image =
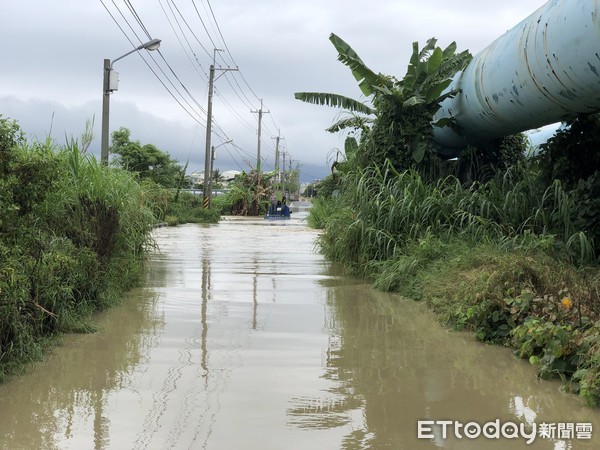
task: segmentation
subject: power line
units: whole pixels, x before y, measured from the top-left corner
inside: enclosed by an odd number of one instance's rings
[[[181,18],[186,25],[191,34],[192,34],[198,43],[204,51],[209,57],[209,58],[213,58],[211,54],[202,43],[201,41],[191,27],[175,3],[174,0],[171,0],[171,2],[179,14]]]
[[[161,0],[158,1],[164,14],[172,30],[184,52],[188,58],[192,66],[198,74],[198,75],[202,76],[196,67],[196,65],[190,56],[183,43],[173,24],[172,23],[170,18],[161,1]],[[185,34],[171,7],[169,2],[168,5],[174,20],[176,22],[181,34],[193,56],[196,62],[198,67],[204,72],[204,76],[208,79],[208,75],[204,69]]]
[[[130,0],[125,0],[125,3],[128,8],[138,23],[149,39],[153,39],[152,38],[150,34],[144,25],[140,17],[137,13]]]
[[[182,98],[183,101],[188,104],[188,105],[192,111],[185,107],[182,103],[173,93],[151,65],[148,62],[142,53],[138,52],[138,54],[157,79],[174,99],[191,118],[198,123],[202,125],[202,121],[196,116],[200,116],[183,97],[166,75],[152,56],[152,59],[157,67],[165,76],[168,81]],[[119,22],[106,5],[103,0],[100,1],[118,27],[133,47],[137,47],[125,31]],[[120,9],[113,0],[112,2],[118,12],[141,44],[142,41],[131,25]]]
[[[191,0],[194,13],[181,7],[173,0],[168,0],[164,3],[158,0],[159,6],[182,50],[199,78],[205,87],[208,76],[196,50],[198,45],[203,53],[212,58],[211,53],[203,42],[190,18],[197,16],[202,28],[213,48],[222,47],[225,52],[219,54],[219,58],[228,66],[228,60],[237,68],[236,61],[227,43],[210,1],[206,0],[206,4],[202,3],[203,14],[197,1]],[[207,111],[194,96],[187,82],[177,73],[177,68],[171,65],[167,59],[168,54],[160,50],[157,57],[150,55],[152,64],[140,53],[141,58],[168,93],[189,116],[200,125],[206,124]],[[214,89],[224,106],[237,121],[249,130],[256,131],[252,124],[239,113],[236,101],[252,110],[255,109],[256,100],[261,101],[250,85],[242,72],[238,70],[237,74],[224,73],[228,89]],[[100,0],[105,9],[120,30],[130,43],[135,46],[131,37],[142,43],[141,35],[152,36],[131,0],[124,0],[124,4],[133,19],[133,25],[114,0],[112,2],[114,14],[108,7],[104,0]],[[275,136],[271,127],[280,128],[271,114],[270,121],[261,123],[264,133]],[[212,119],[215,136],[228,140],[227,135],[217,121]],[[258,131],[258,145],[275,152],[270,139],[264,139]],[[239,147],[234,146],[235,151],[243,158],[244,151]],[[260,155],[256,162],[267,161],[264,155]],[[238,98],[235,102],[229,101],[230,93]]]
[[[201,23],[214,48],[216,48],[218,47],[213,40],[202,18],[200,13],[197,8],[195,0],[192,0],[192,3],[196,12]]]

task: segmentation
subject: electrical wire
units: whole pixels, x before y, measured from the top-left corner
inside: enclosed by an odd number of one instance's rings
[[[185,34],[172,9],[170,4],[168,4],[170,10],[174,17],[173,18],[177,25],[179,29],[180,33],[178,34],[168,14],[161,1],[162,0],[158,0],[160,6],[168,22],[182,49],[188,58],[191,65],[201,78],[202,75],[195,66],[197,65],[203,72],[205,77],[208,79],[208,75],[204,69]],[[180,34],[185,41],[190,51],[194,57],[193,59],[189,54],[180,37]],[[195,59],[196,64],[193,63]]]
[[[151,66],[142,53],[138,52],[138,54],[160,83],[190,117],[199,124],[203,124],[201,117],[198,113],[193,110],[187,101],[184,100],[191,109],[186,108],[178,98],[173,93],[168,87],[167,85],[152,66]],[[103,0],[100,1],[118,27],[133,47],[137,47],[137,45],[133,42],[119,22],[116,18],[110,11]],[[142,41],[120,9],[113,0],[112,2],[124,21],[129,27],[140,43],[142,43]],[[164,71],[157,65],[158,69],[164,74]],[[170,84],[174,86],[172,82],[169,79]],[[156,65],[156,62],[152,56],[152,58]],[[181,93],[177,93],[181,96]]]
[[[206,5],[202,3],[204,11],[211,20],[203,19],[197,0],[191,1],[195,13],[214,50],[221,46],[224,51],[211,53],[194,30],[189,13],[183,11],[174,0],[166,0],[166,6],[158,0],[161,9],[172,31],[185,55],[204,85],[208,79],[208,75],[194,48],[197,44],[215,65],[216,55],[228,67],[230,61],[237,70],[224,70],[223,74],[229,90],[214,89],[221,102],[236,120],[247,129],[256,133],[256,128],[238,112],[236,106],[227,98],[230,92],[245,106],[253,110],[260,99],[239,69],[224,36],[210,1],[206,0]],[[139,52],[141,58],[169,94],[194,121],[201,125],[206,122],[207,111],[196,99],[182,78],[167,60],[164,52],[158,51],[159,59],[149,53],[153,65]],[[135,47],[133,40],[129,37],[130,33],[141,43],[140,35],[114,0],[112,4],[120,20],[112,12],[104,1],[100,0],[106,11],[129,42]],[[279,127],[271,113],[268,120],[261,123],[264,135],[261,135],[260,145],[267,150],[261,156],[261,160],[270,165],[269,150],[275,154],[275,150],[270,139],[265,139],[267,135],[274,136],[273,125],[279,131]],[[124,4],[142,33],[150,39],[152,35],[144,23],[141,16],[136,10],[131,0],[124,0]],[[212,121],[213,133],[224,141],[230,140],[213,116]],[[233,148],[244,161],[249,164],[244,155],[255,158],[234,143]],[[122,22],[131,32],[126,32]]]

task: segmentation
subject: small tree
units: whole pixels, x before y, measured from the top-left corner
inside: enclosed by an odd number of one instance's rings
[[[230,213],[234,215],[247,216],[257,216],[266,213],[269,204],[269,200],[271,193],[271,176],[265,173],[259,174],[254,170],[249,173],[244,172],[236,177],[232,183],[230,192],[227,195],[225,202],[230,205]]]
[[[222,188],[222,183],[224,182],[224,178],[220,170],[218,169],[214,169],[212,175],[213,188]]]
[[[182,169],[178,162],[170,157],[169,153],[160,150],[152,144],[141,145],[139,141],[130,141],[130,130],[122,126],[120,129],[112,133],[112,145],[110,149],[112,153],[119,155],[115,160],[116,164],[126,170],[137,173],[141,179],[149,179],[164,187],[172,188],[177,186],[181,177]]]

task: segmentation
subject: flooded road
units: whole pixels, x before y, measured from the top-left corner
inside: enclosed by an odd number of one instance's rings
[[[231,219],[211,226],[191,225],[155,230],[159,250],[151,255],[144,287],[132,291],[122,305],[99,316],[97,334],[66,336],[64,344],[27,374],[0,386],[0,448],[5,449],[383,449],[600,449],[600,412],[583,407],[577,397],[560,392],[558,382],[538,381],[530,364],[512,356],[510,350],[478,344],[470,334],[452,333],[438,326],[424,305],[372,290],[363,282],[345,277],[313,251],[316,234],[299,220],[269,222],[255,219]],[[554,425],[551,440],[538,436],[531,445],[507,428],[498,431],[498,438],[455,436],[454,424],[445,428],[421,423],[422,440],[417,438],[419,420],[489,423],[537,425]],[[587,439],[588,423],[593,425],[592,439]]]

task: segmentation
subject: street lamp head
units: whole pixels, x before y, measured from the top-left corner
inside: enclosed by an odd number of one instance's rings
[[[141,45],[137,48],[138,50],[145,49],[152,51],[157,50],[160,46],[161,40],[159,39],[153,39]]]
[[[160,46],[161,40],[159,39],[153,39],[139,46],[113,60],[110,64],[111,71],[114,63],[123,58],[135,52],[143,49],[147,49],[149,51],[157,50]]]

